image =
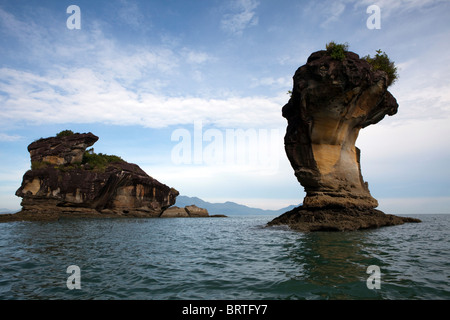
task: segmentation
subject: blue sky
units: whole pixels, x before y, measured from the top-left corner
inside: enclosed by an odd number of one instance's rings
[[[347,42],[351,50],[363,56],[382,48],[398,65],[400,78],[390,89],[400,105],[398,114],[361,131],[356,145],[361,149],[362,173],[381,209],[390,213],[450,212],[450,150],[448,141],[450,136],[450,54],[450,1],[394,1],[348,0],[331,1],[269,0],[220,0],[60,1],[0,0],[0,208],[19,209],[21,200],[13,195],[30,163],[26,146],[37,138],[52,136],[65,129],[81,132],[92,132],[101,138],[94,146],[96,152],[115,154],[142,167],[148,174],[187,195],[215,202],[233,201],[261,208],[277,208],[300,203],[305,195],[285,156],[282,142],[287,121],[281,117],[281,109],[288,99],[287,91],[292,88],[292,76],[312,52],[323,49],[328,41]],[[367,8],[374,4],[381,8],[381,29],[367,29]],[[67,29],[66,21],[72,15],[65,12],[69,5],[77,5],[81,11],[81,29]],[[238,142],[236,137],[248,136],[252,143]]]

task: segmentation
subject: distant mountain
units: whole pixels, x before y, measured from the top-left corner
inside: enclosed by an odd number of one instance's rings
[[[177,196],[175,206],[182,207],[191,205],[195,205],[201,208],[207,209],[210,215],[219,214],[223,214],[228,216],[237,215],[280,215],[299,206],[297,205],[293,205],[277,210],[267,210],[256,208],[249,207],[247,206],[232,202],[218,203],[213,203],[207,202],[199,198],[195,197],[181,196]]]

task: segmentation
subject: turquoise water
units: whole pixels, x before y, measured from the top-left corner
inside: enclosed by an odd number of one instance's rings
[[[57,222],[20,222],[0,224],[0,299],[183,299],[206,300],[313,299],[450,299],[450,215],[413,215],[423,220],[421,224],[408,224],[372,230],[343,233],[297,233],[282,227],[265,227],[271,216],[254,216],[219,218],[136,219],[107,219],[61,220]],[[380,268],[380,289],[369,289],[366,283],[369,275],[366,268],[374,264]],[[80,267],[79,289],[69,290],[67,286],[67,268],[72,265]]]

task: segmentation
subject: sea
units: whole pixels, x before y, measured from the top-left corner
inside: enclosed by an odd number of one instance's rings
[[[450,300],[450,215],[421,214],[408,216],[419,218],[422,222],[362,231],[301,233],[283,226],[269,227],[265,225],[276,216],[232,216],[225,218],[184,218],[62,219],[52,222],[17,222],[0,224],[0,300],[259,300]]]

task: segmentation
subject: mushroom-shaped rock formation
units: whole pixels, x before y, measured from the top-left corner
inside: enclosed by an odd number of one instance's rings
[[[374,71],[370,64],[353,52],[345,52],[345,59],[335,59],[326,51],[319,51],[310,55],[306,64],[298,69],[293,78],[294,83],[291,98],[281,111],[288,122],[285,138],[285,148],[287,156],[298,180],[306,192],[302,207],[295,209],[268,224],[288,224],[300,230],[351,230],[403,223],[406,219],[386,215],[380,211],[375,209],[378,205],[377,200],[371,196],[367,183],[363,180],[360,163],[360,151],[355,145],[360,129],[372,124],[376,124],[386,116],[396,114],[398,107],[397,101],[387,89],[388,77],[384,71]],[[342,223],[347,220],[353,223]]]

